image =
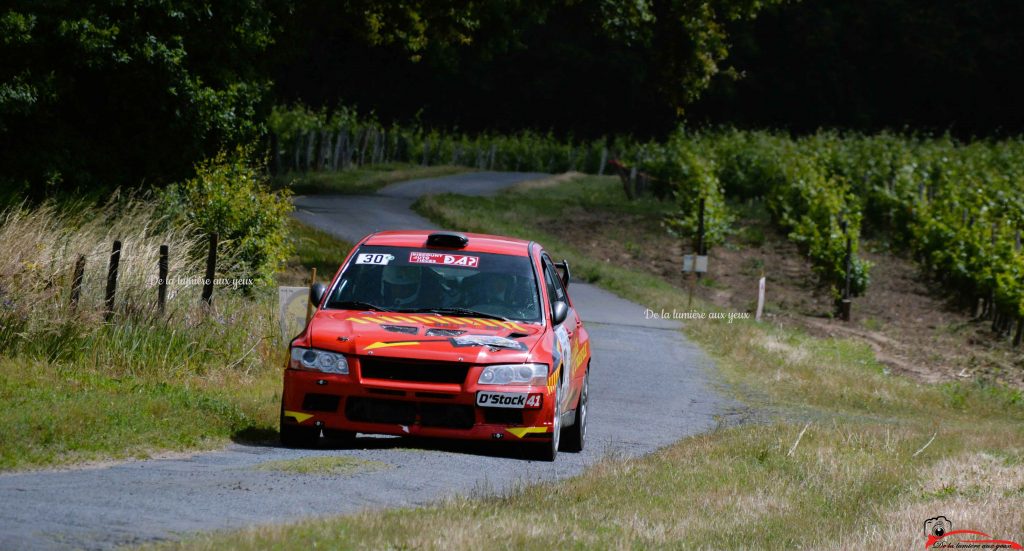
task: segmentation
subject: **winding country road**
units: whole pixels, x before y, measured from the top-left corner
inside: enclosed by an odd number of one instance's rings
[[[568,289],[593,338],[588,448],[581,454],[561,453],[554,464],[524,460],[515,448],[485,444],[423,441],[360,436],[356,449],[289,450],[277,447],[233,444],[224,449],[173,458],[123,462],[108,466],[0,475],[0,549],[107,549],[120,545],[187,536],[191,532],[245,527],[253,524],[283,522],[311,516],[335,515],[363,509],[424,504],[454,494],[500,491],[525,483],[571,476],[608,453],[642,454],[715,426],[716,417],[731,415],[737,404],[717,394],[714,366],[701,350],[687,340],[674,322],[645,318],[643,308],[590,285],[573,282]],[[420,194],[447,191],[481,196],[542,175],[513,173],[473,173],[393,184],[372,196],[308,196],[295,198],[296,218],[352,242],[375,230],[436,228],[408,208]],[[388,468],[343,476],[303,475],[253,469],[261,463],[310,456],[341,455],[386,463]]]

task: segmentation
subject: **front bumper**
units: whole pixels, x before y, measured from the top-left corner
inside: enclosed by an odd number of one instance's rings
[[[284,374],[282,422],[304,426],[316,426],[324,429],[379,434],[462,439],[497,440],[542,440],[551,438],[553,404],[548,387],[479,385],[475,383],[480,370],[471,370],[464,384],[415,382],[377,379],[362,379],[356,370],[347,376],[287,368]],[[542,406],[537,409],[515,409],[480,407],[476,405],[477,390],[497,392],[542,393]]]

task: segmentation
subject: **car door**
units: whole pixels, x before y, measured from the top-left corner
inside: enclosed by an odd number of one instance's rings
[[[542,256],[542,266],[550,303],[549,307],[553,308],[554,303],[558,301],[564,301],[569,307],[566,319],[560,324],[554,327],[555,341],[554,349],[558,355],[558,360],[564,370],[560,392],[564,412],[576,397],[572,395],[573,381],[577,374],[573,371],[578,345],[578,329],[581,324],[580,319],[572,306],[565,289],[550,257],[545,252]]]

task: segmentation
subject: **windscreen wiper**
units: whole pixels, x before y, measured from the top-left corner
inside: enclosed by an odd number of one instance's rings
[[[409,313],[433,313],[453,315],[468,316],[499,320],[504,321],[510,321],[508,318],[494,314],[482,312],[470,309],[454,307],[443,307],[441,308],[421,308],[404,310],[398,310],[398,312]]]
[[[393,310],[366,302],[349,300],[345,300],[343,301],[338,301],[329,303],[328,306],[332,308],[350,309],[359,310],[373,310],[387,312],[393,312]]]

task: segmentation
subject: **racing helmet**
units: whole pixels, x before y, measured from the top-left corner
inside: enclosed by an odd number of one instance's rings
[[[412,301],[418,294],[420,286],[420,268],[413,266],[401,266],[389,265],[384,267],[382,277],[382,290],[385,297],[402,304]]]
[[[513,277],[509,274],[498,272],[485,272],[481,274],[483,281],[483,294],[486,302],[504,302],[508,300],[511,293],[512,281]]]

